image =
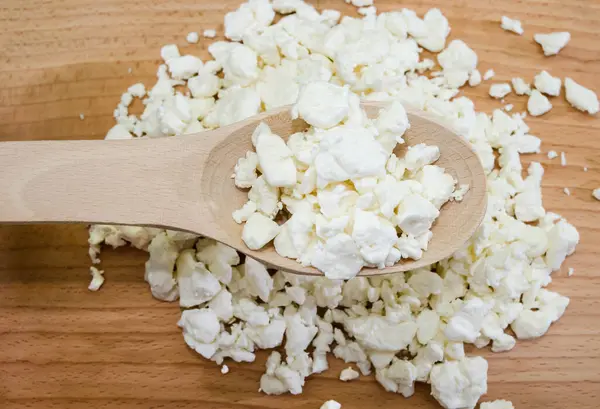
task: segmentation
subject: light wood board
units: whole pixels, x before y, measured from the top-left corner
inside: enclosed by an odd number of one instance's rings
[[[231,373],[222,376],[218,367],[187,349],[177,326],[179,306],[153,300],[143,279],[144,253],[129,249],[105,252],[102,258],[107,280],[100,293],[91,293],[86,290],[89,279],[85,226],[2,226],[0,233],[0,407],[5,408],[273,408],[318,408],[326,399],[337,399],[345,409],[394,407],[436,408],[427,386],[418,386],[415,396],[408,400],[384,391],[370,376],[348,384],[336,380],[343,365],[331,359],[332,369],[325,374],[309,378],[302,396],[268,397],[257,392],[266,354],[260,353],[255,364],[228,363]],[[184,41],[187,32],[215,28],[221,35],[223,14],[238,7],[238,1],[159,0],[3,0],[0,5],[0,140],[102,138],[113,123],[112,112],[125,88],[138,81],[153,85],[161,44],[176,43],[185,51],[206,55],[208,39],[191,46]],[[579,228],[582,240],[576,252],[554,276],[553,288],[572,298],[565,315],[542,339],[519,342],[512,351],[500,355],[478,350],[490,360],[488,400],[502,398],[512,400],[519,409],[595,408],[600,395],[600,274],[598,270],[600,233],[600,203],[592,198],[591,190],[600,186],[600,121],[568,107],[563,96],[551,99],[555,109],[545,116],[526,120],[534,134],[543,138],[543,153],[526,157],[544,163],[544,201],[546,208],[564,215]],[[560,77],[568,76],[600,92],[600,4],[597,0],[501,1],[376,1],[380,11],[409,6],[421,13],[436,5],[449,17],[452,28],[451,38],[463,38],[478,53],[482,72],[492,67],[497,73],[493,80],[464,93],[475,101],[478,110],[490,110],[501,105],[487,96],[489,84],[520,76],[529,81],[543,68]],[[558,56],[546,59],[532,39],[534,32],[571,31],[572,41]],[[524,21],[524,37],[500,30],[499,19],[503,14]],[[568,167],[561,167],[558,159],[548,160],[545,153],[550,149],[567,152]],[[340,0],[319,1],[318,7],[355,11]],[[505,100],[522,112],[526,100],[511,93]],[[573,277],[566,276],[566,267],[576,268]],[[564,186],[571,190],[570,198],[563,193]]]

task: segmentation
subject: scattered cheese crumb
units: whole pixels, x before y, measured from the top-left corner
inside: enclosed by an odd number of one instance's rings
[[[569,188],[565,187],[564,186],[563,190],[566,195],[569,196],[571,195]]]
[[[583,169],[584,172],[587,172],[588,170],[587,166],[586,168],[585,166]]]
[[[221,369],[221,373],[224,374],[225,374],[229,373],[229,367],[226,365],[222,365]]]
[[[512,111],[513,107],[514,107],[513,104],[508,104],[504,106],[505,111],[509,112]]]
[[[198,43],[199,39],[199,34],[196,32],[191,32],[187,34],[186,39],[187,42],[193,44]]]
[[[511,81],[514,90],[517,95],[525,95],[525,94],[529,95],[531,91],[530,86],[530,85],[525,82],[522,78],[518,77],[514,78],[513,77]]]
[[[203,31],[203,37],[208,38],[212,38],[216,37],[216,30],[212,29],[207,29]]]
[[[534,39],[537,43],[541,45],[545,56],[556,55],[560,50],[566,46],[569,41],[571,37],[569,32],[555,32],[547,34],[534,34]]]
[[[592,195],[596,200],[600,200],[600,188],[597,188],[593,190]]]
[[[482,81],[482,77],[480,71],[478,70],[473,70],[470,75],[468,81],[469,85],[472,87],[479,85]]]
[[[493,97],[493,98],[500,99],[502,98],[511,92],[511,88],[510,84],[506,83],[498,83],[500,84],[495,84],[491,85],[489,91],[489,95]]]
[[[480,408],[481,409],[514,409],[512,402],[505,400],[496,400],[494,401],[481,403]]]
[[[570,278],[574,273],[575,272],[574,268],[568,268],[567,276],[568,275]]]
[[[104,272],[103,270],[98,270],[96,267],[92,266],[90,268],[90,272],[92,276],[92,279],[88,287],[89,291],[98,291],[104,282],[105,280],[103,276]]]
[[[321,409],[341,409],[342,405],[336,401],[334,400],[328,400],[330,401],[326,401],[320,408]]]
[[[495,71],[493,69],[489,69],[484,73],[483,78],[483,80],[488,80],[494,77],[495,75]]]
[[[582,111],[587,112],[592,115],[597,113],[599,110],[599,103],[597,95],[590,89],[584,87],[568,77],[565,80],[566,98],[569,103],[576,108]]]
[[[79,116],[80,120],[84,120],[85,119],[85,115],[82,113],[80,113]]]
[[[552,109],[552,105],[547,97],[542,94],[536,89],[534,89],[529,97],[527,104],[527,109],[530,115],[534,116],[538,116],[542,115],[546,113]]]
[[[525,32],[524,31],[522,27],[521,21],[512,19],[506,16],[502,16],[501,21],[501,28],[508,31],[511,31],[517,34],[521,35]]]
[[[341,371],[339,379],[343,381],[350,381],[358,378],[360,374],[351,367],[348,367]]]
[[[560,157],[561,162],[561,166],[565,167],[566,165],[567,167],[567,161],[565,152],[561,152]]]
[[[534,77],[534,85],[536,89],[545,94],[552,96],[556,96],[560,95],[560,91],[562,82],[561,82],[560,78],[554,77],[547,72],[544,70]]]
[[[132,74],[133,70],[131,67],[129,68],[128,69],[128,73],[131,74]]]
[[[556,151],[552,150],[547,153],[548,160],[549,159],[553,159],[557,157],[558,157],[558,155]]]

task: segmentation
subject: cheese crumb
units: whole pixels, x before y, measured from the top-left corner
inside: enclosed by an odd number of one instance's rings
[[[531,93],[527,103],[527,109],[530,115],[534,116],[538,116],[542,115],[546,113],[552,109],[552,105],[547,97],[542,94],[535,88]]]
[[[508,31],[511,31],[517,34],[522,35],[524,32],[523,27],[522,29],[521,21],[512,19],[506,16],[502,16],[501,21],[501,28]]]
[[[225,375],[225,374],[229,373],[229,367],[226,365],[222,365],[221,369],[221,373]]]
[[[498,83],[500,84],[495,84],[491,85],[489,91],[489,95],[493,97],[493,98],[500,99],[502,98],[511,92],[511,88],[510,84],[506,83]]]
[[[570,40],[571,36],[569,32],[554,32],[547,34],[534,34],[534,39],[537,43],[541,45],[545,56],[549,56],[558,54],[561,49],[565,47]]]
[[[600,188],[597,188],[593,190],[592,195],[596,200],[600,200]]]
[[[186,37],[186,41],[191,44],[193,44],[198,43],[199,39],[199,34],[196,32],[189,32]]]
[[[547,153],[548,160],[549,159],[553,159],[557,157],[558,157],[558,155],[556,151],[552,150]]]
[[[341,371],[339,379],[346,382],[346,381],[350,381],[358,378],[360,374],[351,367],[348,367]]]
[[[203,37],[208,38],[212,38],[216,37],[216,30],[212,29],[205,29],[203,32]]]
[[[530,85],[525,82],[522,78],[518,77],[511,79],[513,89],[514,89],[516,94],[519,95],[529,95],[531,91],[530,86]]]
[[[88,287],[89,291],[98,291],[104,282],[105,280],[103,276],[104,272],[103,270],[98,270],[96,267],[92,266],[90,268],[90,272],[92,276],[92,279]]]
[[[336,401],[334,400],[328,400],[330,401],[326,401],[320,408],[321,409],[341,409],[342,405]]]
[[[566,195],[569,196],[571,195],[569,188],[565,187],[564,186],[563,190]]]
[[[488,69],[483,75],[483,80],[488,80],[494,77],[495,75],[495,71],[492,69]]]
[[[567,167],[567,161],[565,152],[561,152],[560,157],[561,162],[561,166],[565,167],[566,165]]]
[[[597,113],[599,110],[599,103],[597,95],[591,90],[580,85],[570,78],[568,76],[565,80],[566,98],[569,103],[576,108],[582,111],[587,112],[592,115]]]
[[[512,402],[505,400],[496,400],[494,401],[481,403],[480,408],[481,409],[514,409]]]
[[[574,268],[569,268],[567,274],[570,278],[574,273],[575,272]]]
[[[560,78],[554,77],[547,72],[544,70],[534,77],[534,85],[536,89],[545,94],[552,96],[559,96],[562,82],[561,82]]]

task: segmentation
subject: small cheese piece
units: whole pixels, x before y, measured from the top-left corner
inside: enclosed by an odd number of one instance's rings
[[[495,75],[495,71],[493,69],[489,69],[484,73],[483,78],[483,80],[487,80],[486,81],[494,77]]]
[[[327,240],[325,244],[319,244],[312,259],[312,265],[324,272],[325,276],[331,279],[349,279],[357,275],[364,264],[363,258],[360,254],[359,250],[351,236],[341,233]]]
[[[203,37],[208,38],[212,38],[216,37],[216,30],[212,29],[205,29],[203,32]]]
[[[545,56],[556,55],[561,49],[565,47],[570,40],[571,36],[569,32],[555,32],[547,34],[534,34],[534,39],[537,43],[541,45]]]
[[[534,77],[534,85],[536,89],[543,93],[547,95],[554,96],[560,95],[560,91],[562,82],[561,82],[560,78],[551,76],[547,71],[544,70]]]
[[[102,270],[98,270],[96,267],[92,266],[90,268],[90,272],[92,276],[92,279],[88,287],[89,291],[98,291],[104,282],[105,281],[104,276],[103,277],[104,271]]]
[[[480,408],[481,409],[514,409],[512,402],[505,400],[494,400],[496,401],[485,402],[481,403]]]
[[[347,87],[343,87],[325,82],[316,81],[305,85],[301,90],[297,101],[292,110],[292,118],[303,118],[307,123],[318,128],[327,129],[339,124],[348,114],[350,109],[349,104],[349,91]]]
[[[463,359],[456,361],[449,361],[434,365],[430,373],[431,393],[433,396],[444,408],[451,409],[474,408],[479,398],[487,392],[487,381],[488,363],[483,357],[472,357]]]
[[[477,86],[478,85],[482,82],[482,78],[481,74],[479,70],[473,70],[470,75],[469,78],[468,82],[471,87]]]
[[[529,95],[531,91],[530,86],[529,84],[525,82],[522,78],[518,77],[516,77],[511,79],[512,86],[514,90],[517,95]]]
[[[508,31],[511,31],[517,34],[521,35],[525,32],[524,31],[522,27],[521,21],[513,19],[510,18],[506,16],[502,16],[501,21],[501,28]]]
[[[258,158],[258,162],[261,168],[262,173],[268,184],[274,187],[294,187],[297,181],[297,174],[292,152],[281,137],[272,133],[270,129],[263,121],[256,129],[252,136],[252,140],[255,146]]]
[[[419,195],[411,194],[404,198],[398,207],[397,214],[394,219],[396,224],[402,229],[402,231],[415,237],[425,233],[430,229],[434,221],[439,215],[438,209],[430,202]]]
[[[561,152],[560,157],[561,162],[561,166],[565,167],[566,165],[567,167],[567,161],[565,152]]]
[[[595,199],[600,201],[600,187],[595,189],[594,189],[592,193],[592,195]]]
[[[196,32],[189,32],[186,37],[186,41],[191,44],[195,44],[198,43],[199,39],[199,34]]]
[[[272,220],[260,213],[254,213],[249,218],[243,228],[242,234],[242,238],[247,247],[252,250],[257,250],[263,247],[277,236],[280,230],[279,225]]]
[[[511,92],[511,88],[510,84],[506,83],[501,83],[497,84],[494,84],[490,87],[489,91],[489,95],[493,97],[493,98],[500,99],[504,97],[510,93]]]
[[[361,375],[351,367],[348,367],[341,371],[339,378],[340,380],[345,382],[350,381],[356,379]]]
[[[180,306],[186,308],[198,306],[210,300],[221,291],[221,285],[217,279],[208,271],[203,263],[197,261],[195,257],[195,252],[192,248],[184,251],[179,255],[176,263],[177,269],[177,280],[179,288],[180,300]]]
[[[533,116],[538,116],[542,115],[546,113],[551,109],[552,109],[552,105],[547,97],[542,94],[536,89],[532,91],[527,103],[527,109],[529,113]]]
[[[599,110],[599,103],[597,95],[591,90],[582,86],[570,78],[568,76],[565,80],[566,98],[569,103],[576,108],[582,111],[587,112],[592,115],[597,113]]]
[[[230,371],[228,366],[226,365],[222,365],[220,372],[224,375],[228,373],[230,372],[228,371]]]
[[[322,409],[341,409],[342,407],[342,405],[336,401],[334,400],[328,400],[319,408]]]
[[[557,157],[558,157],[558,153],[556,151],[552,150],[550,150],[547,154],[548,159],[553,159]]]

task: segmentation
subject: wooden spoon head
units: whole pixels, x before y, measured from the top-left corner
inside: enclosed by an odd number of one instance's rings
[[[429,265],[450,256],[461,247],[474,233],[482,221],[486,211],[487,202],[485,173],[480,161],[468,142],[459,136],[438,120],[425,112],[407,109],[411,126],[404,136],[406,143],[397,147],[395,152],[398,157],[403,157],[408,146],[424,143],[439,146],[441,154],[439,159],[435,164],[444,168],[461,184],[468,184],[470,189],[461,202],[448,202],[442,208],[439,216],[432,228],[433,236],[428,249],[420,260],[405,259],[393,266],[384,269],[364,268],[358,275],[368,276],[406,271]],[[291,134],[305,130],[308,126],[303,120],[291,120],[289,107],[283,107],[246,120],[232,126],[234,132],[228,127],[228,135],[211,151],[201,182],[201,191],[208,196],[208,210],[217,225],[214,238],[274,268],[294,273],[310,275],[323,275],[316,268],[302,266],[297,261],[279,256],[271,243],[259,251],[249,250],[241,239],[243,225],[236,224],[232,217],[232,212],[240,208],[247,200],[247,190],[238,189],[231,178],[237,160],[253,149],[250,136],[261,121],[266,122],[274,133],[285,139]],[[379,111],[387,105],[382,102],[361,103],[370,118],[376,117]]]

